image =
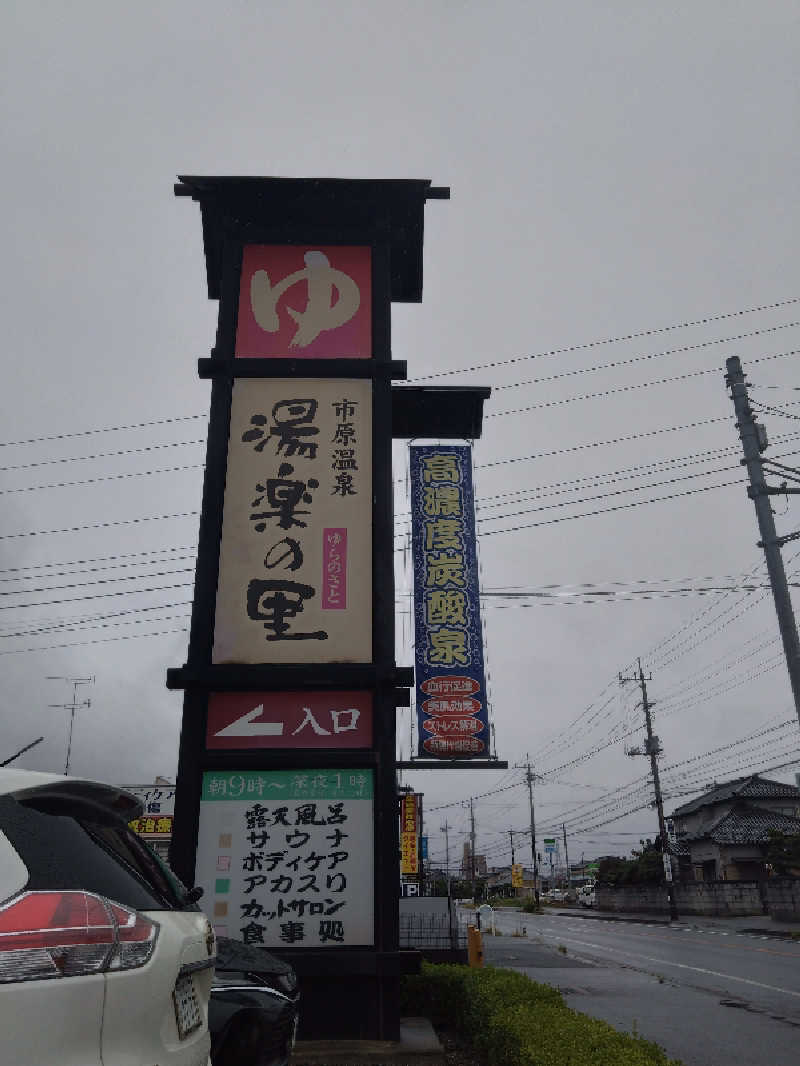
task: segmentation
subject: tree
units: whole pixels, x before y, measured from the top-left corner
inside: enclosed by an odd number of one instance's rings
[[[766,860],[773,868],[777,874],[782,875],[800,876],[800,834],[788,835],[776,830],[768,830],[769,842],[767,848]]]
[[[601,860],[598,870],[598,881],[615,886],[629,884],[660,883],[664,877],[661,843],[658,837],[655,842],[649,839],[640,841],[640,848],[632,850],[630,859],[610,857]]]

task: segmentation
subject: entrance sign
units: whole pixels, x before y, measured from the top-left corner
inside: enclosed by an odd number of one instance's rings
[[[365,379],[237,379],[233,391],[213,653],[213,663],[301,663],[370,662],[372,655],[372,503],[371,384]]]
[[[373,776],[370,770],[322,770],[302,771],[212,772],[204,773],[200,810],[196,881],[204,888],[204,905],[218,935],[265,947],[322,947],[373,944]]]
[[[411,491],[414,592],[416,679],[416,700],[420,756],[473,758],[489,754],[489,733],[480,612],[471,457],[470,446],[411,446]]]
[[[371,252],[370,247],[281,245],[251,245],[244,248],[241,277],[235,353],[237,357],[346,358],[368,358],[372,355],[371,334]]]
[[[372,743],[372,694],[367,691],[341,692],[291,691],[287,692],[213,692],[209,696],[206,744],[209,749],[288,748],[369,748]]]

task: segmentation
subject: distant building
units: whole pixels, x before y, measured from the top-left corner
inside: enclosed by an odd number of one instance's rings
[[[673,814],[674,848],[684,868],[689,867],[695,880],[760,880],[767,876],[765,857],[771,829],[790,835],[800,834],[800,788],[754,774],[717,785],[696,799],[676,809]]]
[[[465,880],[470,880],[473,874],[470,843],[466,842],[463,847],[463,852],[460,873],[461,878]],[[487,864],[485,856],[475,853],[474,876],[484,878],[488,873]]]

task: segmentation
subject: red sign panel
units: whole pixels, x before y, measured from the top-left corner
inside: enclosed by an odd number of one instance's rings
[[[289,692],[213,692],[209,694],[207,736],[208,749],[287,748],[369,748],[372,743],[372,694],[366,691],[336,692],[293,691]]]
[[[344,358],[371,358],[371,253],[369,247],[340,246],[246,245],[243,254],[235,355],[239,357]]]

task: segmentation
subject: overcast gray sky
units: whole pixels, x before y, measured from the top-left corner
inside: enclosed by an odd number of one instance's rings
[[[557,768],[634,728],[641,713],[611,683],[640,654],[651,672],[665,767],[767,728],[772,733],[664,774],[667,793],[800,756],[786,671],[770,598],[759,592],[641,598],[634,582],[655,581],[654,589],[735,586],[760,563],[754,514],[745,494],[722,371],[726,355],[740,354],[763,402],[796,413],[800,319],[797,237],[799,5],[795,2],[593,3],[294,3],[290,5],[45,3],[4,4],[0,27],[2,58],[4,377],[0,458],[0,667],[3,676],[0,751],[5,756],[41,734],[47,739],[19,763],[34,769],[63,769],[68,712],[47,706],[69,700],[71,687],[46,676],[97,677],[75,728],[73,770],[113,781],[148,781],[175,773],[181,699],[164,688],[165,669],[184,662],[197,518],[200,501],[208,385],[196,379],[196,362],[213,344],[216,306],[207,302],[198,206],[171,196],[175,173],[427,178],[452,188],[452,200],[427,206],[424,303],[394,308],[393,345],[414,378],[455,369],[444,381],[513,386],[495,391],[475,454],[477,494],[493,505],[481,539],[482,585],[558,592],[557,603],[485,600],[486,645],[499,756],[516,763],[527,751],[546,780],[536,788],[542,832],[569,821],[571,857],[626,849],[656,828],[649,810],[591,829],[647,797],[623,788],[608,809],[591,800],[646,773],[644,761],[625,758],[623,738],[563,771]],[[478,845],[497,863],[508,857],[506,830],[527,825],[525,788],[516,786],[477,803]],[[514,774],[407,774],[431,808],[521,780]],[[530,523],[733,480],[738,484],[597,516],[532,527]],[[711,419],[708,425],[513,463],[494,463]],[[443,856],[438,827],[447,816],[459,850],[466,824],[463,806],[431,814],[432,855]],[[712,373],[585,400],[572,398],[702,370]],[[785,413],[764,416],[772,437],[800,432]],[[601,345],[589,343],[717,316],[717,320]],[[619,593],[610,603],[574,595],[585,581]],[[778,519],[782,532],[797,528],[800,506],[791,502]],[[530,509],[618,491],[624,495],[542,511]],[[400,627],[400,663],[412,663],[407,619]],[[691,456],[629,477],[628,468]],[[503,366],[467,373],[469,367],[542,354]],[[651,359],[603,370],[596,366],[667,352]],[[790,455],[799,439],[774,445],[773,455]],[[518,383],[575,370],[557,382]],[[629,489],[698,474],[668,487]],[[502,414],[567,398],[568,404]],[[408,718],[399,739],[408,754]],[[564,731],[599,696],[595,709]]]

